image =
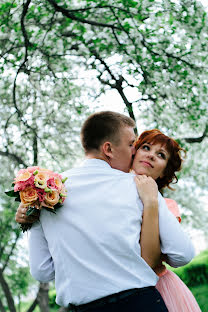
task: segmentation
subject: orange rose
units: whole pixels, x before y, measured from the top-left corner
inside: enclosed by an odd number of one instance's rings
[[[51,191],[53,192],[46,193],[45,200],[44,198],[44,203],[42,203],[42,205],[47,207],[49,208],[53,208],[53,206],[57,204],[59,200],[59,193],[56,191]]]
[[[29,188],[24,189],[26,190],[20,191],[20,197],[21,201],[23,204],[27,204],[29,205],[33,203],[38,199],[38,195],[36,190],[31,187],[27,187]]]

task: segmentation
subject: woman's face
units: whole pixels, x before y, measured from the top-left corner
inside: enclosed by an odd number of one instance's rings
[[[145,143],[137,150],[133,163],[132,168],[135,172],[136,174],[141,175],[146,175],[151,177],[155,180],[160,177],[161,179],[163,176],[163,174],[168,162],[170,155],[165,147],[158,143],[150,144],[152,143]]]

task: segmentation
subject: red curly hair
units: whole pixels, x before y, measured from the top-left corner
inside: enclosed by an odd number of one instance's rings
[[[180,171],[183,159],[182,160],[181,152],[182,150],[185,154],[185,150],[181,148],[177,142],[171,138],[165,135],[160,131],[157,129],[151,129],[153,130],[148,130],[143,132],[139,137],[135,143],[135,149],[137,150],[145,143],[154,144],[158,144],[158,143],[165,147],[168,152],[170,155],[167,165],[164,171],[164,177],[162,178],[157,178],[156,181],[159,190],[160,190],[165,187],[172,188],[168,185],[172,182],[177,183],[178,179],[176,175],[175,176],[175,172]]]

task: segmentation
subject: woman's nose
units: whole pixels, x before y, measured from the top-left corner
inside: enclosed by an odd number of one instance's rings
[[[147,157],[153,160],[155,159],[155,158],[154,154],[150,152],[147,156],[149,156]]]

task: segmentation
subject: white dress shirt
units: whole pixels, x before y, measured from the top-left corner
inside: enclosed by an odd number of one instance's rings
[[[34,278],[43,282],[47,282],[55,278],[56,292],[57,296],[56,301],[60,306],[66,306],[70,303],[77,305],[86,303],[108,295],[129,289],[156,285],[158,277],[142,258],[139,244],[143,206],[139,198],[134,180],[134,175],[113,169],[104,161],[97,159],[86,159],[80,167],[69,170],[63,176],[69,177],[65,183],[68,194],[63,206],[54,214],[45,210],[41,211],[40,222],[35,223],[30,230],[29,241],[30,269]],[[169,263],[175,267],[184,265],[190,261],[194,255],[193,245],[184,233],[175,217],[169,212],[163,198],[159,194],[159,221],[161,244],[161,249],[163,253],[168,255]]]

